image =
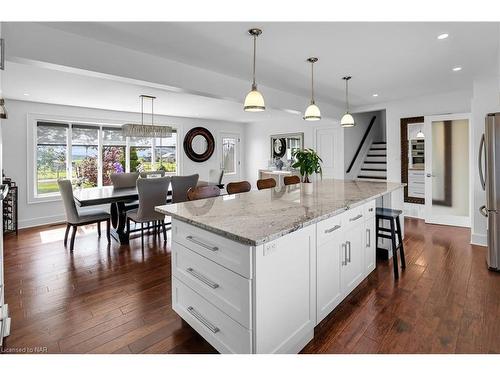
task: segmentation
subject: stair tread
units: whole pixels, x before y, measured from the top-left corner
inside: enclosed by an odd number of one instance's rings
[[[387,169],[369,168],[363,168],[362,166],[361,170],[364,171],[385,171],[386,173]]]
[[[385,161],[366,161],[365,159],[364,163],[369,164],[387,164],[387,162]]]
[[[373,179],[386,180],[386,177],[378,176],[372,176],[358,175],[358,178],[367,179]]]

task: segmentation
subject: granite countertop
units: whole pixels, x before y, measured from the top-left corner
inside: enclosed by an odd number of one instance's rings
[[[301,228],[315,223],[376,198],[405,186],[399,183],[325,179],[314,183],[312,194],[305,194],[300,184],[244,193],[156,207],[156,210],[174,218],[239,242],[254,246],[276,239]]]

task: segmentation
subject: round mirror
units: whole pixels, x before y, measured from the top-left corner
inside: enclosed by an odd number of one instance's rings
[[[276,157],[283,157],[286,151],[286,142],[285,138],[278,138],[274,140],[273,145],[273,156]]]
[[[198,154],[202,154],[205,153],[208,147],[208,144],[205,138],[201,135],[197,135],[193,138],[192,143],[192,148],[194,152]]]
[[[187,156],[192,160],[196,162],[203,162],[209,159],[213,153],[215,148],[215,142],[213,137],[209,130],[205,128],[201,127],[196,127],[188,131],[184,139],[184,150]]]

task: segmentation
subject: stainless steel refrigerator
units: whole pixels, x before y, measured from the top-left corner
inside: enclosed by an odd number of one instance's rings
[[[482,187],[486,192],[486,205],[480,207],[480,213],[488,219],[487,234],[488,248],[487,263],[490,270],[500,271],[500,170],[500,113],[493,113],[486,116],[485,131],[481,139],[479,153],[478,163],[480,179]]]

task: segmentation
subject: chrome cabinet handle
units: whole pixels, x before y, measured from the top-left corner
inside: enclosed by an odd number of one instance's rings
[[[339,225],[335,225],[334,227],[327,229],[324,231],[325,234],[330,233],[342,227]]]
[[[194,277],[199,280],[213,289],[215,289],[219,288],[219,284],[216,283],[208,279],[208,278],[194,270],[194,269],[190,267],[186,269],[187,272]]]
[[[215,334],[216,333],[220,331],[220,329],[211,323],[202,315],[196,310],[191,306],[190,305],[187,309],[190,314],[192,315],[212,332]]]
[[[348,257],[347,262],[351,263],[351,243],[352,242],[348,241],[346,243],[348,246],[349,251],[348,252],[349,256]]]
[[[370,209],[369,207],[369,212],[373,212],[373,207],[371,207]]]
[[[347,245],[345,243],[341,243],[343,244],[341,245],[343,250],[344,250],[344,256],[341,263],[343,267],[344,266],[347,265]]]
[[[364,215],[361,214],[359,214],[353,218],[348,219],[351,221],[351,222],[359,219]]]
[[[219,249],[218,247],[209,245],[204,243],[190,235],[186,237],[186,239],[200,246],[212,251],[218,251]]]
[[[428,173],[427,172],[426,177],[430,178],[431,177],[436,177],[436,176],[430,173]]]
[[[371,247],[371,232],[369,228],[366,229],[367,235],[367,243],[366,247]]]

